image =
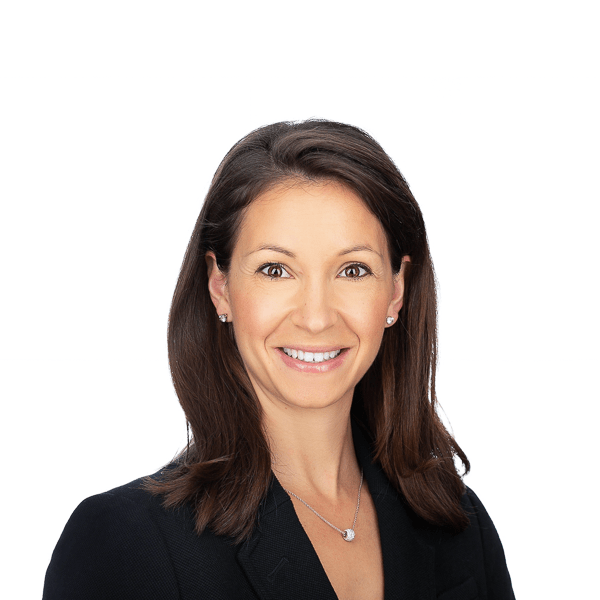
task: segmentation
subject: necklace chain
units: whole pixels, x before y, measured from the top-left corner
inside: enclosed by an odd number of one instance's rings
[[[352,541],[355,536],[354,531],[359,510],[361,493],[363,482],[363,477],[364,473],[361,467],[361,479],[358,494],[358,499],[352,528],[345,530],[346,531],[340,529],[331,523],[321,515],[312,507],[298,496],[292,492],[284,488],[287,493],[295,497],[314,513],[318,517],[331,527],[340,533],[346,541]]]

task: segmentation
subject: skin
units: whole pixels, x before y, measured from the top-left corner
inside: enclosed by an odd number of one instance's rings
[[[272,452],[272,469],[284,489],[292,491],[338,526],[349,527],[354,516],[361,475],[353,444],[349,415],[355,387],[377,356],[385,328],[396,325],[404,290],[404,268],[393,274],[383,226],[352,191],[335,183],[313,184],[293,182],[265,193],[248,206],[227,276],[219,271],[213,252],[206,253],[209,278],[209,289],[217,314],[226,313],[233,326],[237,345],[263,411],[263,426]],[[338,597],[348,600],[382,599],[384,595],[384,574],[376,510],[365,480],[362,490],[356,540],[349,543],[291,496],[297,516],[307,534]],[[338,368],[307,373],[290,368],[283,360],[279,347],[302,349],[307,346],[347,348],[345,359]],[[388,315],[394,317],[393,325],[385,323]],[[342,250],[363,247],[341,255]]]

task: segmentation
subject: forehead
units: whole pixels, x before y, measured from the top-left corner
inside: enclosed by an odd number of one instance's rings
[[[371,245],[374,250],[384,255],[386,246],[386,237],[380,222],[353,191],[337,183],[303,183],[305,182],[278,186],[261,195],[250,204],[245,213],[235,250],[244,253],[261,244],[272,243],[300,250],[308,245],[312,248],[318,247],[323,252],[332,251],[350,245]]]

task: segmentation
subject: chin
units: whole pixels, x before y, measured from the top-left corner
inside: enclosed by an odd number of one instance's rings
[[[348,391],[341,393],[324,393],[322,387],[319,391],[316,390],[312,393],[309,392],[301,395],[280,393],[278,395],[286,405],[299,408],[316,409],[323,409],[333,405],[340,401],[350,393],[350,398],[352,397],[352,393]]]

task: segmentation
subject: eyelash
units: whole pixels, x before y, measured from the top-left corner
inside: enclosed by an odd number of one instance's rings
[[[353,263],[343,268],[342,272],[352,267],[356,267],[361,268],[367,272],[362,275],[355,277],[342,277],[354,281],[358,281],[368,276],[373,274],[370,268],[365,265],[361,263]],[[261,273],[267,277],[271,280],[282,279],[289,278],[287,277],[275,277],[267,273],[263,273],[264,269],[267,269],[274,266],[279,268],[284,271],[286,270],[282,263],[278,263],[270,262],[272,263],[267,263],[258,268],[257,273]]]

